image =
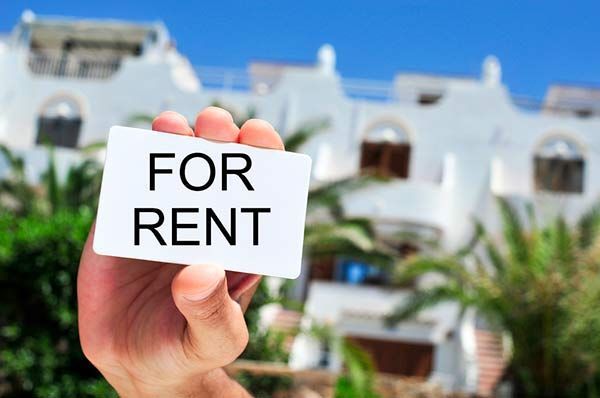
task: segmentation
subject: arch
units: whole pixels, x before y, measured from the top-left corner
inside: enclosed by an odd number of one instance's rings
[[[396,142],[402,142],[411,143],[414,139],[412,131],[407,124],[402,121],[392,118],[386,118],[384,119],[380,119],[372,123],[368,124],[364,131],[363,138],[364,141],[375,142],[381,141]]]
[[[373,173],[384,176],[402,178],[408,178],[409,172],[411,149],[411,135],[402,123],[391,120],[380,120],[370,125],[365,131],[361,145],[361,153],[360,168],[362,173]]]
[[[74,96],[66,94],[58,94],[45,101],[40,109],[37,120],[37,133],[36,144],[50,144],[59,147],[64,147],[73,148],[77,147],[83,121],[83,110],[80,101]]]
[[[534,168],[534,183],[536,191],[541,191],[559,193],[584,193],[584,182],[586,158],[584,148],[574,137],[567,133],[561,133],[548,134],[536,147],[533,154]]]

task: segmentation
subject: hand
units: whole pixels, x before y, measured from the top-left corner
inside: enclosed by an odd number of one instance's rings
[[[174,397],[247,396],[246,392],[226,375],[221,368],[238,357],[248,343],[248,333],[243,314],[260,280],[260,276],[234,272],[225,272],[219,267],[207,265],[182,266],[171,264],[96,255],[92,248],[94,231],[92,227],[81,258],[78,277],[79,332],[84,353],[122,397]],[[239,129],[228,112],[220,108],[210,107],[198,114],[193,132],[183,116],[174,112],[163,112],[153,121],[152,130],[283,150],[282,141],[271,125],[261,120],[249,120]]]

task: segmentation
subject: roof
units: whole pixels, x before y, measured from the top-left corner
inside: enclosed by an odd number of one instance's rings
[[[547,91],[543,106],[546,111],[573,111],[579,113],[600,113],[600,87],[589,85],[589,86],[569,84],[556,84],[550,86]]]

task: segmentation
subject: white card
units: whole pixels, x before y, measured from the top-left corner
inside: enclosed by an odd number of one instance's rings
[[[110,131],[98,210],[93,248],[97,254],[181,264],[219,264],[228,270],[290,278],[296,278],[300,273],[307,199],[310,175],[311,159],[305,155],[274,150],[262,149],[240,144],[215,142],[203,139],[116,126]]]

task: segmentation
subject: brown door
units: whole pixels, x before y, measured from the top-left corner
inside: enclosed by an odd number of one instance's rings
[[[363,142],[361,150],[361,162],[360,167],[363,172],[373,172],[378,175],[385,176],[403,178],[408,178],[409,174],[409,170],[411,146],[405,143],[371,142]]]
[[[373,339],[361,337],[349,336],[350,341],[354,342],[368,352],[372,357],[376,367],[377,371],[381,372],[407,376],[413,376],[427,378],[431,372],[433,360],[433,346],[428,344],[409,343],[394,341]]]
[[[313,259],[310,269],[309,280],[318,280],[333,281],[335,276],[335,257],[331,256],[326,257],[321,257],[317,259]]]

